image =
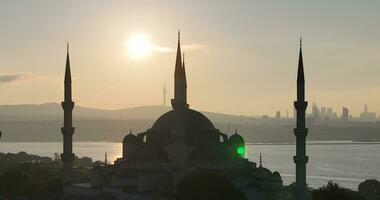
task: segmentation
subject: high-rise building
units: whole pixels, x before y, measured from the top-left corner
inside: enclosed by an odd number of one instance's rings
[[[276,111],[276,119],[280,119],[281,118],[281,114],[280,111]]]
[[[349,120],[349,112],[348,108],[344,107],[342,109],[342,120],[347,121]]]
[[[312,106],[312,117],[315,118],[319,118],[320,117],[319,114],[319,109],[316,103],[314,102]]]
[[[336,112],[333,112],[333,116],[332,119],[338,119],[338,116]]]
[[[333,112],[332,108],[327,108],[327,110],[326,117],[331,120],[332,118],[333,120]]]
[[[286,113],[286,117],[288,120],[289,116],[289,110],[287,110]]]
[[[325,119],[326,117],[326,113],[327,115],[326,111],[326,107],[321,107],[321,110],[320,115],[321,119]]]
[[[374,112],[368,112],[368,107],[366,103],[364,106],[364,111],[360,114],[359,119],[359,120],[363,121],[374,122],[377,120],[376,115],[376,113]]]

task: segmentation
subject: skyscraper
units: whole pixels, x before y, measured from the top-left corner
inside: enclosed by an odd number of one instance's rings
[[[326,117],[331,120],[332,118],[333,120],[333,112],[332,108],[327,108],[327,110]]]
[[[280,119],[281,118],[281,114],[280,111],[276,111],[276,119]]]
[[[63,164],[63,168],[62,177],[64,185],[70,185],[72,182],[72,173],[73,163],[75,155],[72,151],[72,136],[74,133],[74,128],[72,125],[72,111],[74,106],[74,102],[72,100],[71,76],[70,64],[69,53],[69,46],[67,43],[67,52],[66,63],[64,83],[64,100],[62,103],[62,107],[64,111],[64,125],[61,129],[63,136],[63,154],[62,152],[61,157]]]
[[[348,108],[344,107],[342,109],[342,120],[347,121],[349,120],[349,112]]]
[[[326,107],[321,107],[321,110],[320,115],[321,119],[325,119],[327,117],[326,114],[327,114],[326,111]]]
[[[294,156],[294,161],[296,165],[296,200],[305,200],[306,184],[306,163],[308,162],[308,158],[306,155],[306,138],[308,130],[305,126],[305,112],[308,104],[305,100],[305,88],[304,71],[302,53],[302,41],[300,40],[299,62],[298,64],[297,87],[297,101],[293,103],[297,111],[297,119],[296,128],[294,129],[294,133],[296,137],[296,156]]]

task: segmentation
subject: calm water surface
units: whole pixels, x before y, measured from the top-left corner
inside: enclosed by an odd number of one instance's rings
[[[380,144],[353,144],[315,144],[307,146],[307,153],[309,157],[309,162],[307,166],[307,181],[310,186],[315,188],[324,185],[329,180],[333,180],[346,187],[356,190],[359,183],[366,179],[376,179],[380,180]],[[258,162],[260,152],[263,156],[263,166],[273,171],[279,171],[286,185],[294,181],[295,166],[293,162],[293,156],[295,153],[295,146],[287,144],[282,145],[264,144],[249,144],[247,146],[246,157],[253,162]],[[122,147],[120,143],[96,142],[79,142],[74,144],[74,153],[80,157],[87,156],[97,160],[104,160],[104,155],[106,151],[108,155],[108,160],[112,161],[121,156]],[[16,153],[20,151],[24,151],[31,154],[53,157],[53,153],[62,151],[62,143],[8,143],[2,142],[0,145],[0,152],[9,152]]]

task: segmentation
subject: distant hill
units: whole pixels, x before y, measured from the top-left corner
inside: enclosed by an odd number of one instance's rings
[[[76,105],[73,112],[74,122],[76,129],[74,137],[79,141],[120,141],[126,132],[131,129],[135,132],[141,132],[152,126],[153,122],[160,116],[171,109],[171,107],[159,106],[146,106],[114,110],[109,110],[89,108]],[[62,126],[63,115],[63,111],[60,104],[56,103],[45,103],[47,104],[35,105],[31,104],[27,105],[0,105],[0,129],[3,133],[3,137],[1,141],[61,141],[60,127]],[[227,123],[234,124],[243,124],[251,119],[248,117],[206,112],[202,112],[216,124],[222,124],[226,129]]]
[[[75,128],[74,141],[110,141],[121,142],[126,133],[131,129],[134,133],[144,131],[152,126],[154,122],[158,117],[171,109],[171,107],[157,106],[147,106],[114,110],[108,110],[89,108],[80,106],[76,106],[74,110],[74,124]],[[0,142],[14,141],[17,142],[38,142],[61,141],[62,137],[60,130],[63,118],[63,111],[60,104],[56,103],[47,103],[39,105],[0,105],[0,129],[3,133]],[[236,127],[240,134],[244,137],[246,142],[294,142],[295,138],[293,133],[294,123],[294,119],[281,119],[241,116],[208,112],[202,112],[213,122],[215,126],[223,132],[231,135]],[[345,140],[368,141],[380,141],[380,126],[368,127],[339,127],[328,125],[309,125],[308,140]]]
[[[152,119],[150,120],[157,119],[161,115],[170,110],[171,110],[171,107],[163,106],[145,106],[113,110],[97,109],[84,107],[76,105],[74,109],[73,114],[75,119],[94,119],[117,120],[128,120],[145,119],[143,120]],[[60,104],[56,103],[47,103],[45,104],[35,105],[31,104],[25,105],[0,105],[0,121],[9,121],[42,120],[55,120],[62,119],[63,111]],[[223,121],[233,123],[242,123],[242,120],[248,120],[251,118],[244,116],[240,116],[208,112],[201,112],[212,120],[219,121]]]

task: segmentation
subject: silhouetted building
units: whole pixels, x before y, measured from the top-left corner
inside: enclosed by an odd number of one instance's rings
[[[366,103],[364,106],[364,111],[360,114],[359,119],[361,121],[375,122],[377,120],[376,117],[376,113],[374,112],[368,112],[368,107]]]
[[[62,107],[64,111],[64,125],[61,129],[63,136],[63,154],[62,152],[61,157],[63,164],[63,172],[62,176],[64,185],[70,185],[72,182],[72,175],[73,161],[75,156],[72,150],[72,137],[74,133],[74,128],[72,125],[72,111],[74,107],[74,103],[72,100],[71,74],[70,66],[69,51],[69,47],[67,43],[67,52],[66,63],[64,83],[64,100],[62,103]]]
[[[318,119],[320,117],[319,114],[320,112],[318,107],[316,103],[314,101],[312,108],[312,117],[316,119]]]
[[[143,195],[157,198],[160,197],[173,198],[178,182],[186,175],[195,171],[219,172],[224,174],[234,181],[235,185],[240,189],[251,199],[267,199],[265,194],[272,194],[281,189],[282,181],[280,174],[269,170],[263,167],[257,167],[255,163],[245,159],[245,143],[243,138],[237,131],[229,137],[216,128],[208,118],[196,110],[190,109],[187,100],[187,85],[185,63],[181,58],[181,44],[178,36],[178,43],[174,77],[174,97],[171,102],[173,109],[158,118],[150,129],[136,135],[131,132],[123,138],[123,157],[118,159],[114,164],[95,169],[92,178],[92,186],[99,188],[118,188],[130,194]]]
[[[320,115],[321,119],[325,119],[327,117],[326,108],[327,107],[321,107],[321,110]]]
[[[349,112],[348,108],[344,107],[342,109],[342,120],[347,121],[349,120]]]
[[[276,119],[281,119],[281,115],[280,111],[276,111]]]
[[[333,112],[332,108],[327,108],[327,112],[326,117],[331,120],[332,118],[333,120]]]
[[[338,116],[336,112],[333,112],[333,117],[331,118],[335,120],[338,119]]]
[[[296,128],[294,129],[294,133],[296,137],[296,156],[294,156],[294,161],[296,165],[296,200],[305,200],[306,184],[306,163],[308,162],[308,158],[306,155],[306,138],[308,130],[305,125],[305,112],[308,104],[305,100],[305,86],[304,71],[302,53],[302,41],[300,41],[299,61],[298,65],[297,86],[297,101],[293,103],[297,111],[297,119]],[[313,110],[314,112],[314,105]]]

